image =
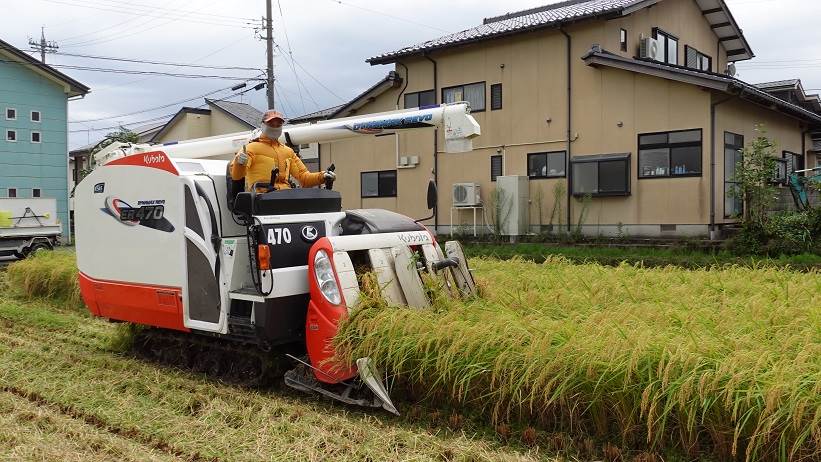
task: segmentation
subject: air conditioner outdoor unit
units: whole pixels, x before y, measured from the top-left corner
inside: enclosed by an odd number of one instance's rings
[[[653,38],[648,38],[641,39],[640,57],[646,59],[650,59],[658,61],[661,54],[661,49],[659,41]]]
[[[475,207],[481,203],[480,190],[480,185],[475,183],[457,183],[453,185],[452,194],[452,202],[454,207]]]

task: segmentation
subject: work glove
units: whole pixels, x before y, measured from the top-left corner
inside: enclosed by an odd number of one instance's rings
[[[245,147],[243,145],[242,151],[237,154],[236,159],[236,163],[243,166],[247,165],[249,158],[249,156],[247,152]]]
[[[325,180],[335,181],[336,177],[336,174],[332,171],[324,171],[323,174],[324,181]]]

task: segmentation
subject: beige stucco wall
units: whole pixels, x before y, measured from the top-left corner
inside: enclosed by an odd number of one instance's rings
[[[209,132],[210,128],[210,115],[204,114],[186,113],[160,137],[156,141],[161,143],[185,140],[210,136]]]
[[[655,26],[679,37],[679,63],[684,62],[684,45],[690,45],[714,57],[714,71],[726,68],[726,54],[693,0],[666,1],[622,19],[584,22],[566,29],[572,38],[572,156],[618,153],[631,153],[631,196],[592,199],[586,221],[594,234],[602,231],[596,225],[633,225],[633,229],[652,234],[661,224],[694,225],[690,230],[698,234],[706,233],[710,217],[711,93],[695,86],[620,70],[587,66],[580,58],[595,44],[602,44],[607,51],[619,52],[619,29],[623,27],[630,33],[628,52],[622,55],[636,56],[640,35],[649,36]],[[439,225],[449,225],[452,183],[475,182],[481,185],[483,199],[487,202],[495,184],[490,181],[490,156],[500,154],[504,156],[504,175],[527,175],[527,153],[567,150],[567,78],[565,37],[556,30],[544,30],[432,53],[431,57],[438,62],[437,101],[441,101],[441,89],[450,86],[485,81],[487,110],[473,113],[482,128],[482,135],[474,140],[474,152],[459,154],[442,153],[443,138],[440,132],[438,143]],[[417,217],[425,215],[424,189],[433,167],[433,134],[427,130],[399,135],[399,155],[420,155],[421,164],[411,169],[398,169],[398,198],[360,199],[359,171],[395,169],[396,143],[394,136],[361,139],[321,145],[321,166],[336,163],[339,176],[337,187],[343,194],[344,207],[383,207]],[[702,173],[701,177],[638,180],[638,134],[702,128]],[[734,124],[750,132],[759,118],[773,127],[775,137],[792,146],[798,138],[800,153],[800,132],[795,121],[772,111],[756,107],[723,113],[716,142],[723,140],[723,127]],[[548,224],[555,204],[553,187],[567,179],[531,179],[531,225]],[[406,80],[407,92],[430,90],[434,87],[433,64],[423,57],[410,57],[395,70]],[[385,92],[357,112],[361,114],[393,110],[402,87]],[[490,84],[503,84],[503,110],[490,111]],[[717,171],[717,218],[723,217],[723,171]],[[572,223],[578,221],[581,202],[571,199]],[[565,224],[565,196],[561,196],[561,218],[553,223]],[[472,223],[471,214],[463,212],[456,225]],[[723,143],[717,151],[719,168],[723,154]]]
[[[798,121],[752,103],[736,100],[716,105],[716,223],[724,223],[738,221],[733,219],[725,219],[724,206],[724,133],[729,132],[744,136],[745,148],[758,136],[765,136],[773,141],[775,145],[775,155],[780,158],[783,151],[806,154],[802,152],[802,147],[806,150],[807,146],[811,146],[811,141],[808,136],[802,146],[802,137],[804,130],[802,124]],[[762,131],[756,130],[759,126]]]
[[[248,125],[242,122],[218,109],[215,108],[211,110],[211,114],[209,120],[209,136],[224,134],[234,133],[242,131],[247,131],[252,129]]]

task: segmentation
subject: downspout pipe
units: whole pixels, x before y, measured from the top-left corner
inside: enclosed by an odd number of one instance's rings
[[[567,180],[566,203],[566,221],[568,234],[570,234],[572,229],[571,223],[572,219],[571,207],[572,189],[571,147],[572,133],[572,70],[571,66],[572,44],[572,37],[562,28],[558,29],[566,37],[566,58],[567,80],[567,108],[566,161],[566,176]]]
[[[436,105],[440,103],[438,84],[438,63],[426,53],[424,57],[433,64],[433,69],[434,95]],[[434,174],[434,182],[438,187],[438,129],[436,129],[434,133],[433,153],[434,163],[433,176]],[[438,230],[439,222],[438,218],[439,214],[438,211],[439,207],[437,206],[434,211],[434,233],[438,235]],[[454,226],[451,222],[450,227]]]
[[[711,139],[710,162],[710,212],[709,235],[711,241],[718,239],[716,224],[716,145],[718,140],[716,138],[716,107],[735,98],[731,96],[720,101],[711,103],[711,109],[710,113],[711,121]]]
[[[400,91],[398,92],[395,105],[395,109],[398,110],[400,109],[400,101],[405,92],[408,87],[409,83],[409,72],[407,66],[397,60],[396,67],[400,66],[404,69],[405,73],[404,84]],[[400,161],[400,143],[399,139],[400,135],[398,131],[394,134],[395,144],[395,165],[397,166],[397,170],[399,169]]]

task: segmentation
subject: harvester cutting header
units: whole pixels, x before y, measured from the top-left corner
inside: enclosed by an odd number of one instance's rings
[[[206,158],[233,156],[260,133],[246,132],[160,146],[114,144],[96,156],[99,166],[76,187],[77,257],[82,298],[95,316],[192,334],[214,342],[230,341],[236,348],[253,347],[274,355],[289,352],[296,367],[285,374],[285,383],[299,390],[315,392],[352,404],[379,407],[396,412],[380,377],[368,358],[359,358],[354,368],[343,368],[329,360],[335,355],[331,343],[339,324],[357,305],[363,274],[372,273],[388,303],[423,308],[430,304],[420,274],[427,273],[439,280],[454,297],[472,296],[476,289],[459,242],[447,242],[443,253],[435,238],[419,221],[390,211],[374,209],[342,211],[340,194],[332,189],[334,174],[325,176],[324,188],[277,188],[282,166],[277,165],[267,182],[256,182],[248,189],[244,178],[231,177],[229,161]],[[466,102],[285,127],[275,146],[334,141],[404,130],[443,128],[446,152],[467,152],[481,131]],[[435,186],[431,181],[428,197],[428,208],[435,208]]]

